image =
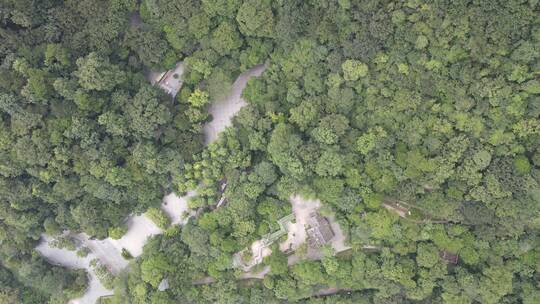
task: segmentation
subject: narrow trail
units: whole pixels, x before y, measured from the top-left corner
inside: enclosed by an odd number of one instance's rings
[[[435,219],[436,217],[432,215],[429,211],[425,209],[408,203],[400,200],[391,199],[387,199],[382,205],[386,209],[395,213],[403,219],[410,222],[420,224],[426,224],[430,223],[435,224],[446,224],[454,221],[447,219]],[[418,210],[422,212],[426,218],[419,220],[408,218],[411,214],[410,209],[414,209]]]
[[[330,287],[332,288],[327,288],[319,290],[319,291],[312,295],[312,297],[328,296],[331,295],[336,294],[340,292],[349,292],[349,294],[352,290],[353,289],[342,288]]]
[[[255,273],[251,272],[241,274],[238,278],[238,281],[254,279],[262,280],[270,271],[270,267],[269,266],[265,266],[261,271]],[[209,276],[193,282],[192,284],[196,286],[197,285],[206,285],[214,283],[218,281],[214,278]]]

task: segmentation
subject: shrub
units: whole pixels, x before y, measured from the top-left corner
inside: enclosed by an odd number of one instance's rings
[[[158,227],[162,229],[166,229],[170,224],[170,220],[164,212],[164,211],[158,208],[151,208],[146,212],[146,216],[155,223]]]
[[[133,257],[129,251],[127,249],[123,248],[122,249],[121,254],[124,259],[128,260],[133,259]]]

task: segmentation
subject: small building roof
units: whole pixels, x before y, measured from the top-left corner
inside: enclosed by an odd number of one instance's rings
[[[318,228],[324,240],[324,242],[329,242],[334,236],[335,235],[327,218],[323,217],[319,214],[317,214],[317,221],[319,224]]]
[[[167,279],[163,279],[160,283],[158,287],[159,292],[160,291],[164,291],[168,289],[169,289],[169,283]]]

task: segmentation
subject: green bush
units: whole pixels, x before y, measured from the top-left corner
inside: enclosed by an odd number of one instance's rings
[[[121,225],[123,226],[115,227],[110,227],[108,231],[108,234],[111,238],[116,240],[121,238],[121,237],[127,233],[128,229],[129,228],[125,225]]]
[[[531,169],[531,165],[527,157],[523,155],[519,155],[514,159],[514,163],[515,169],[518,173],[523,175],[526,174],[530,173]]]
[[[98,262],[94,264],[93,269],[97,277],[104,287],[108,289],[113,289],[114,287],[114,282],[115,278],[113,274],[109,272],[105,265],[102,264]]]
[[[85,258],[84,257],[88,256],[89,252],[90,254],[90,249],[87,247],[81,247],[81,249],[80,247],[78,251],[77,249],[77,256],[81,257]]]
[[[154,222],[158,227],[162,229],[166,229],[170,224],[170,220],[163,210],[162,210],[158,208],[149,208],[145,214],[148,218]]]
[[[122,248],[121,254],[124,259],[128,260],[133,259],[133,257],[129,251],[125,248]]]

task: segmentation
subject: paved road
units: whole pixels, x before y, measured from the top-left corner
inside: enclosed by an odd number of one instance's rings
[[[205,137],[205,145],[211,143],[217,139],[219,133],[232,124],[232,117],[246,104],[245,100],[240,96],[248,81],[251,77],[260,76],[266,68],[266,65],[260,64],[241,74],[233,84],[231,91],[224,99],[214,101],[210,106],[209,111],[213,118],[213,120],[205,125],[204,129]]]

